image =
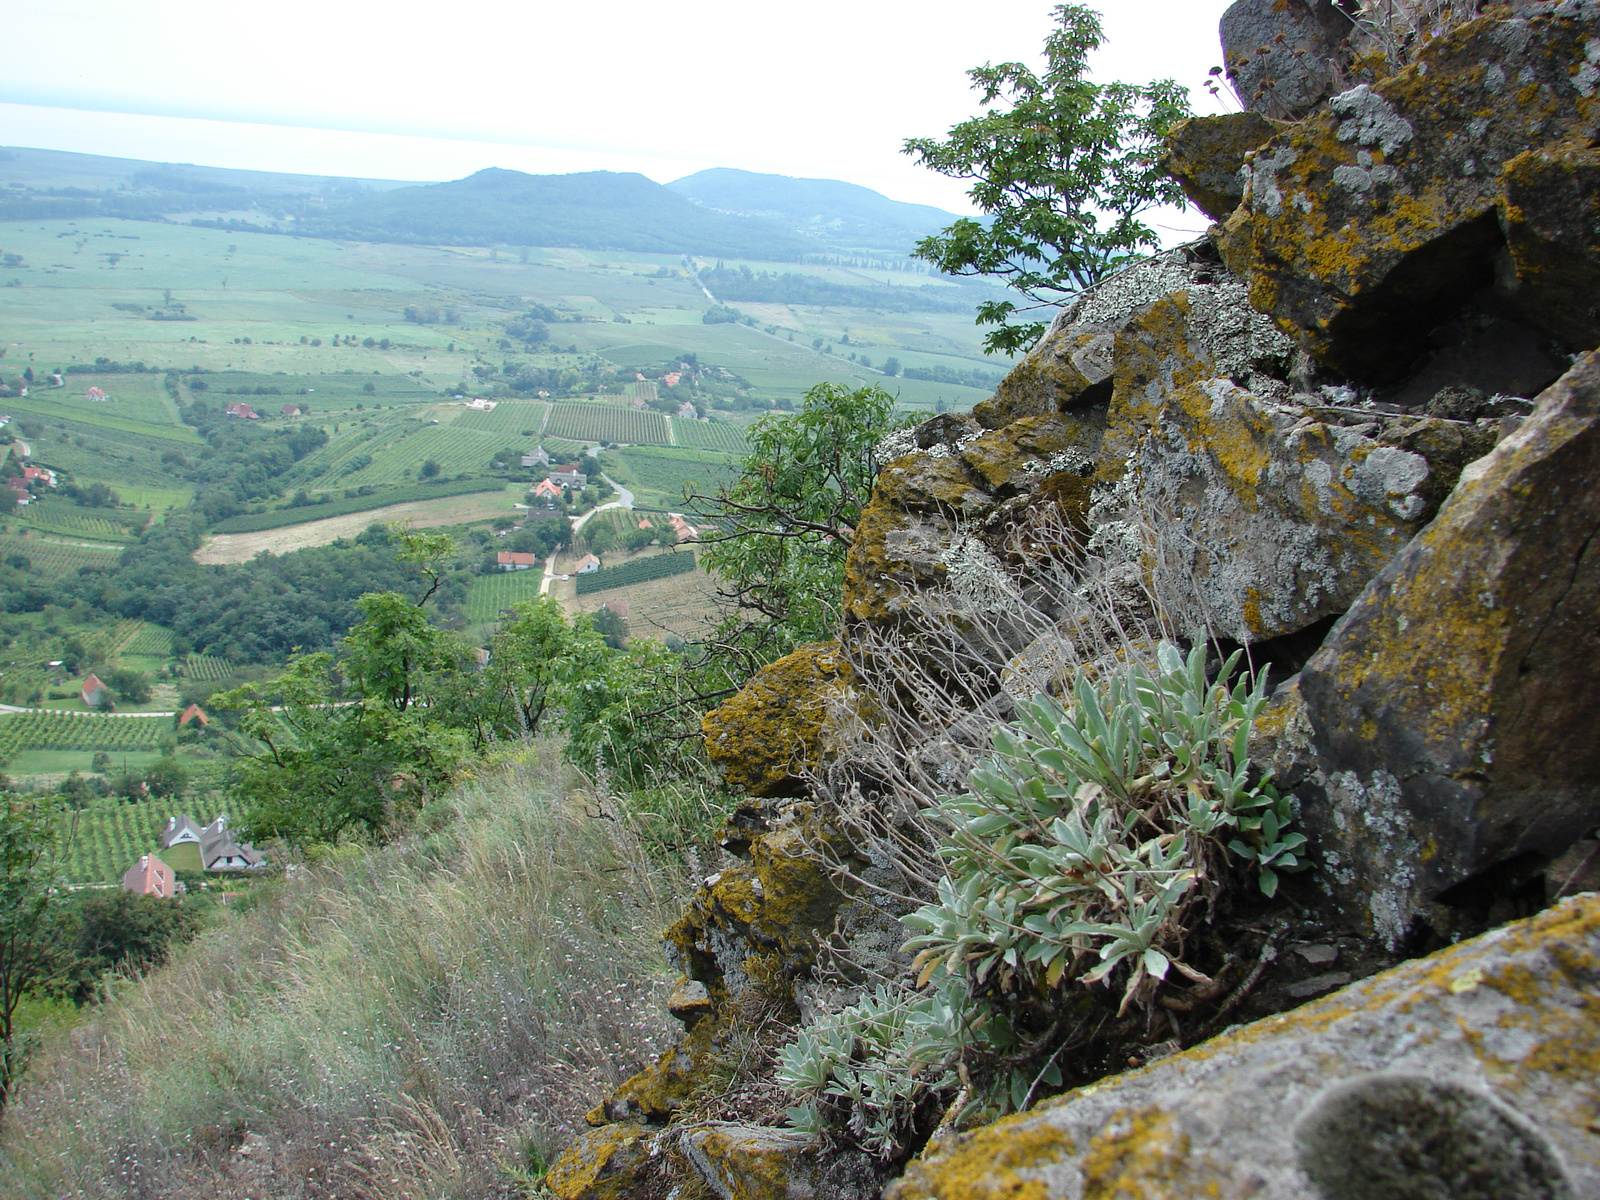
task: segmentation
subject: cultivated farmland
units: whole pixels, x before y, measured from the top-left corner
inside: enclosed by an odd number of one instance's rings
[[[230,660],[224,657],[198,654],[191,654],[184,660],[183,669],[184,676],[197,681],[214,682],[228,678],[233,672],[233,665]]]
[[[453,423],[454,427],[503,435],[502,439],[522,437],[539,437],[552,407],[546,402],[501,401],[489,412],[463,411]]]
[[[743,432],[739,427],[719,422],[677,419],[672,424],[677,445],[721,451],[743,455],[747,450],[747,443]]]
[[[546,429],[551,436],[589,443],[612,442],[666,445],[670,441],[667,426],[662,414],[652,411],[641,411],[604,403],[577,403],[564,402],[555,404]]]
[[[474,580],[464,607],[467,621],[475,625],[493,624],[501,619],[501,612],[519,602],[537,598],[543,575],[542,568],[535,567],[528,570],[481,576]]]
[[[7,759],[20,752],[30,750],[137,751],[157,749],[163,735],[171,732],[170,720],[162,717],[123,716],[55,711],[31,711],[20,713],[0,714],[0,759]]]
[[[26,525],[41,531],[104,542],[132,540],[135,535],[126,524],[93,515],[93,510],[83,509],[59,500],[44,499],[17,510],[15,515]]]
[[[136,803],[101,801],[64,818],[64,823],[71,831],[66,864],[66,874],[69,883],[115,883],[144,853],[160,853],[160,835],[171,812],[167,802],[152,800]]]
[[[12,534],[0,535],[0,558],[20,557],[27,559],[29,573],[41,580],[51,580],[74,574],[82,567],[108,567],[114,564],[122,547],[109,545],[91,545],[78,542],[69,542],[37,536],[23,537]]]
[[[580,596],[596,592],[629,586],[673,575],[691,572],[696,569],[696,560],[693,551],[678,551],[631,559],[615,566],[602,568],[594,573],[576,576],[576,594]]]

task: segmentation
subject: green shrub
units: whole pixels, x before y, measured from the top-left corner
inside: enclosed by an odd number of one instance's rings
[[[1172,972],[1204,985],[1212,981],[1181,958],[1185,935],[1228,882],[1251,870],[1262,893],[1275,895],[1279,872],[1297,870],[1305,835],[1287,830],[1294,814],[1266,776],[1253,775],[1246,752],[1252,724],[1266,703],[1265,671],[1230,684],[1240,655],[1223,664],[1215,682],[1208,682],[1204,645],[1186,656],[1163,641],[1153,671],[1136,663],[1095,682],[1081,673],[1070,690],[1071,706],[1046,696],[1019,705],[1016,722],[992,732],[992,756],[970,772],[965,793],[939,798],[931,809],[947,874],[935,883],[936,899],[902,918],[923,995],[882,990],[846,1012],[821,1019],[782,1054],[779,1080],[799,1101],[797,1123],[841,1125],[874,1152],[890,1158],[906,1146],[918,1107],[931,1095],[955,1088],[955,1065],[965,1049],[988,1061],[987,1104],[1023,1108],[1041,1083],[1056,1085],[1063,1079],[1053,1057],[1033,1060],[1010,1016],[1044,1001],[1057,1014],[1079,1006],[1066,989],[1104,985],[1122,991],[1118,1017],[1136,1003],[1148,1009]]]

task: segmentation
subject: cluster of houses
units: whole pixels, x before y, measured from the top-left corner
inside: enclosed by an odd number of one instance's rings
[[[503,551],[498,553],[497,562],[500,571],[517,571],[531,569],[541,562],[535,554]],[[590,574],[599,570],[601,566],[599,558],[592,554],[587,554],[579,560],[574,569],[575,574]]]
[[[248,842],[238,842],[228,829],[226,814],[219,814],[212,823],[203,826],[185,813],[170,817],[161,837],[161,847],[170,863],[155,853],[143,855],[122,876],[122,888],[134,893],[173,898],[184,890],[177,876],[177,869],[224,873],[248,872],[266,866],[265,856]]]
[[[15,496],[18,505],[26,505],[32,503],[34,485],[56,487],[58,483],[57,475],[48,468],[29,465],[22,467],[22,475],[9,478],[6,482]]]

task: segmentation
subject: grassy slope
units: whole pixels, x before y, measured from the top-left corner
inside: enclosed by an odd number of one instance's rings
[[[50,1197],[487,1197],[506,1181],[500,1163],[525,1161],[529,1146],[547,1157],[573,1136],[585,1110],[674,1036],[662,1004],[671,980],[658,938],[704,864],[687,864],[666,848],[714,815],[673,796],[655,796],[658,817],[632,816],[586,792],[545,746],[528,762],[499,767],[440,808],[441,833],[385,851],[349,854],[285,881],[252,911],[226,913],[175,964],[122,987],[88,1021],[47,1048],[0,1134],[0,1194],[20,1200]],[[248,1133],[262,1143],[247,1163],[232,1153]],[[618,819],[594,819],[602,806]]]

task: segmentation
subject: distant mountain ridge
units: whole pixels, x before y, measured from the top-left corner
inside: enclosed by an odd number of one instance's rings
[[[710,168],[668,183],[666,187],[709,210],[782,224],[836,247],[908,250],[919,239],[938,232],[958,219],[958,215],[932,206],[895,201],[871,189],[840,181],[757,173],[733,168]]]
[[[799,178],[727,168],[707,169],[662,186],[639,174],[600,171],[548,176],[490,167],[458,181],[426,183],[302,175],[157,162],[24,148],[0,148],[0,222],[104,217],[155,220],[345,239],[425,244],[559,246],[596,250],[687,254],[758,261],[799,262],[819,253],[894,259],[909,253],[916,241],[949,225],[957,216],[931,206],[898,202],[870,189],[836,180]]]
[[[350,199],[308,224],[306,231],[360,240],[395,241],[435,244],[503,244],[674,253],[796,261],[814,247],[776,223],[707,210],[639,174],[598,171],[559,175],[534,175],[490,167],[461,180],[400,188]]]

